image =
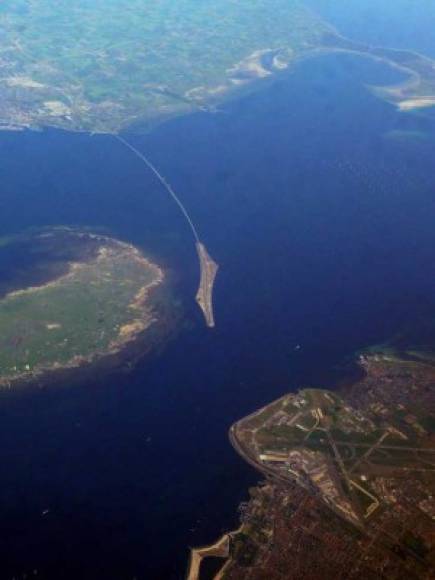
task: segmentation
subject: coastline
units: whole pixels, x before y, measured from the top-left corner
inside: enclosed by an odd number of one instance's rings
[[[225,532],[213,543],[201,547],[193,548],[190,551],[188,569],[186,575],[186,580],[200,580],[201,576],[201,564],[204,559],[210,557],[226,559],[222,562],[222,566],[215,576],[213,580],[221,580],[224,576],[225,571],[231,561],[231,543],[238,534],[243,532],[243,523],[235,530]]]
[[[149,355],[160,352],[163,347],[177,335],[182,317],[182,311],[172,312],[165,303],[166,298],[161,299],[160,294],[163,288],[159,286],[150,289],[149,296],[156,313],[156,320],[145,329],[123,344],[117,349],[107,352],[95,353],[94,357],[81,361],[75,361],[75,364],[55,366],[41,368],[39,372],[28,372],[4,382],[0,381],[0,395],[13,395],[17,392],[35,387],[39,389],[61,385],[69,387],[81,384],[89,380],[96,381],[114,371],[130,373],[136,364]]]
[[[270,555],[283,540],[285,533],[282,522],[275,524],[281,510],[293,501],[294,517],[300,518],[299,513],[305,513],[308,522],[316,509],[323,522],[329,515],[334,518],[335,534],[357,544],[363,543],[368,549],[375,544],[378,532],[378,518],[389,518],[395,522],[396,504],[402,509],[403,525],[414,524],[413,530],[418,530],[423,539],[430,528],[431,499],[429,479],[422,480],[412,471],[432,473],[427,461],[423,460],[423,468],[401,466],[404,459],[402,455],[392,467],[384,457],[381,462],[369,464],[363,469],[359,484],[352,478],[352,487],[366,494],[372,501],[361,522],[344,516],[324,495],[328,490],[320,485],[317,471],[313,471],[316,485],[304,485],[297,472],[287,469],[297,477],[282,476],[277,468],[269,468],[259,462],[244,448],[243,433],[237,434],[238,425],[253,433],[273,416],[278,416],[290,396],[295,396],[304,391],[299,391],[295,394],[287,394],[275,400],[233,424],[229,431],[229,439],[236,452],[249,464],[266,477],[266,483],[258,482],[248,502],[241,505],[241,525],[237,531],[225,533],[215,544],[192,550],[189,570],[199,571],[194,576],[188,576],[188,580],[200,580],[199,565],[202,558],[215,555],[213,550],[221,548],[225,539],[230,539],[241,532],[242,552],[236,546],[233,551],[221,552],[226,561],[213,580],[221,580],[229,569],[230,578],[242,578],[241,573],[264,570]],[[417,447],[427,453],[435,453],[434,448],[430,446],[430,431],[427,423],[422,427],[418,413],[420,408],[431,417],[433,394],[427,386],[433,386],[434,360],[433,354],[422,357],[412,350],[393,353],[368,349],[356,358],[363,373],[362,379],[345,387],[337,385],[336,395],[343,396],[345,413],[354,409],[356,420],[366,420],[371,430],[376,429],[370,421],[377,416],[384,431],[381,436],[375,430],[377,439],[366,446],[372,451],[381,447],[386,436],[393,439],[384,447],[389,452],[397,451],[402,454]],[[264,535],[270,534],[270,544],[264,547],[257,542],[257,552],[263,554],[246,568],[242,556],[251,549],[250,538],[253,533],[252,525],[257,525]],[[402,566],[406,572],[408,566],[431,566],[403,541],[401,548],[414,558]],[[267,502],[262,504],[257,501],[263,490],[267,488],[272,489],[271,496],[277,503],[270,511]],[[420,512],[416,522],[414,509],[408,502],[409,485],[413,489]],[[379,548],[382,552],[382,557],[388,559],[392,545],[379,536]],[[268,524],[253,524],[257,513],[256,509],[262,506]],[[250,421],[263,413],[269,414],[259,426],[249,425]],[[368,481],[376,477],[385,484],[376,483],[366,491]],[[293,529],[289,524],[289,533],[298,536],[299,518]],[[352,566],[352,552],[346,553],[347,565]],[[408,480],[404,482],[401,470],[410,472]],[[281,454],[269,461],[282,461]],[[421,394],[423,399],[419,402],[414,393]],[[295,493],[301,499],[288,500]],[[405,418],[396,418],[397,409]],[[302,416],[299,405],[295,417]],[[323,420],[323,414],[319,412],[317,420]],[[311,505],[307,512],[301,505]],[[381,516],[376,511],[382,503]],[[327,423],[323,430],[329,433]],[[400,534],[395,541],[402,542]],[[399,383],[393,389],[394,380]],[[369,452],[365,451],[364,457],[368,457]],[[327,525],[324,534],[329,533]],[[360,458],[355,465],[362,463]],[[271,456],[274,451],[267,451]]]
[[[167,277],[162,268],[144,256],[140,250],[131,244],[102,235],[84,233],[79,235],[85,235],[103,241],[104,245],[99,248],[95,259],[91,258],[82,262],[70,262],[68,271],[60,276],[41,285],[11,291],[3,297],[2,301],[8,301],[18,297],[54,288],[67,281],[83,269],[105,258],[113,247],[123,252],[128,252],[132,259],[154,272],[152,280],[140,288],[127,308],[134,312],[134,316],[124,324],[119,327],[117,336],[104,348],[85,355],[76,355],[64,362],[54,362],[34,366],[32,370],[28,370],[12,375],[7,375],[0,377],[0,391],[10,390],[16,386],[29,386],[36,383],[41,384],[55,381],[59,375],[72,375],[76,372],[98,367],[105,367],[109,368],[118,366],[119,359],[128,358],[132,355],[136,359],[141,357],[132,346],[136,343],[140,344],[143,355],[155,346],[151,337],[149,348],[144,348],[144,340],[154,327],[166,326],[169,317],[160,295]],[[77,232],[66,227],[66,231]],[[152,334],[159,334],[158,328]]]
[[[49,119],[41,124],[25,123],[21,125],[0,123],[0,131],[39,131],[50,128],[72,132],[115,136],[121,132],[134,133],[146,133],[173,119],[198,112],[215,114],[220,112],[219,107],[237,99],[260,90],[260,83],[274,81],[282,75],[291,73],[292,69],[305,60],[328,54],[354,54],[380,62],[407,75],[409,79],[392,86],[371,87],[375,95],[384,100],[396,105],[399,111],[407,112],[420,108],[435,107],[435,86],[432,94],[418,94],[419,87],[425,84],[423,75],[408,64],[399,62],[388,56],[387,52],[410,56],[430,67],[435,61],[429,57],[416,51],[364,44],[344,36],[328,23],[324,21],[325,31],[324,39],[317,45],[307,45],[303,47],[282,46],[278,47],[259,47],[225,70],[226,76],[216,85],[190,87],[184,94],[173,93],[167,86],[148,87],[147,90],[154,91],[168,95],[173,99],[174,105],[130,115],[116,126],[98,127],[82,126],[78,123],[62,122],[62,117],[55,117],[56,123],[51,123]]]

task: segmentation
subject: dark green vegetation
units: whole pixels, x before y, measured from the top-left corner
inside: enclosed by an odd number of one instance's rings
[[[12,271],[16,278],[6,281],[0,305],[0,384],[6,385],[19,378],[39,375],[49,370],[78,366],[102,356],[116,352],[148,328],[156,320],[150,302],[149,290],[162,282],[163,274],[159,268],[145,259],[135,247],[107,237],[68,229],[56,229],[4,241],[0,258],[16,257],[18,261],[31,252],[32,264]],[[21,289],[17,289],[17,280],[26,281]],[[29,284],[32,276],[36,282]]]

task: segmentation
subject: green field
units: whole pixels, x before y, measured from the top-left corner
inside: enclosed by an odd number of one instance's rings
[[[4,384],[23,375],[38,374],[48,369],[76,366],[95,358],[118,350],[152,324],[154,315],[145,292],[148,287],[159,282],[161,273],[158,267],[145,260],[134,247],[103,236],[61,231],[51,235],[50,245],[55,253],[57,243],[72,246],[80,235],[76,259],[66,264],[66,273],[46,283],[7,293],[0,301],[0,383]],[[46,256],[47,244],[44,236],[43,241]],[[33,239],[37,247],[38,241],[37,234]],[[37,260],[33,267],[37,270],[38,266]]]

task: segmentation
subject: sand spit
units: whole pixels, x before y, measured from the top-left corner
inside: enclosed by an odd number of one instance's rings
[[[398,110],[405,112],[423,108],[426,108],[435,106],[435,96],[424,96],[422,97],[412,98],[403,100],[398,103]]]

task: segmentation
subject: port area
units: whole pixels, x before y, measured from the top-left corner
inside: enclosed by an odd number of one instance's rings
[[[208,327],[214,327],[215,323],[213,309],[213,288],[218,269],[218,264],[215,263],[208,253],[204,244],[198,241],[196,244],[196,248],[200,264],[200,282],[197,294],[196,295],[196,300],[204,315],[206,323]]]

